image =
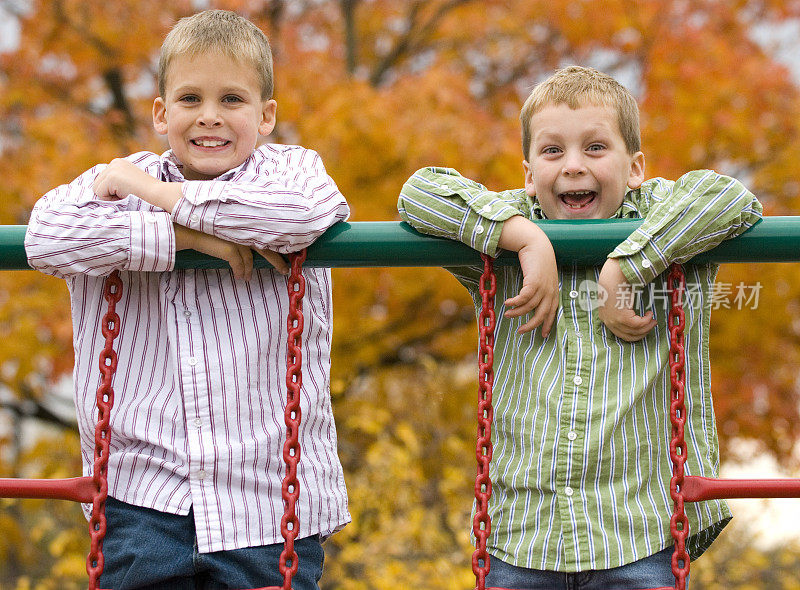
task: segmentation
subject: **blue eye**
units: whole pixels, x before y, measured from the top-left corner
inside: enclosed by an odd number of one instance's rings
[[[186,96],[182,96],[179,100],[181,102],[194,103],[199,102],[200,98],[195,95],[184,95]]]
[[[239,102],[243,102],[242,98],[238,96],[234,95],[227,95],[223,98],[223,102],[235,103]]]
[[[560,148],[559,148],[555,146],[548,146],[542,150],[543,155],[544,154],[557,154],[561,152]]]
[[[595,144],[591,144],[587,149],[590,151],[598,151],[603,150],[605,149],[605,145],[597,143]]]

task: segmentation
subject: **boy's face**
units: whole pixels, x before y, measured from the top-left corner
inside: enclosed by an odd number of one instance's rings
[[[192,57],[177,55],[168,68],[165,97],[155,98],[153,109],[154,128],[159,134],[167,135],[168,142],[175,156],[183,166],[183,175],[188,180],[210,180],[243,163],[254,151],[259,136],[271,133],[275,124],[276,104],[274,100],[262,100],[259,81],[255,68],[246,63],[234,60],[222,53],[206,52]]]
[[[611,107],[588,104],[574,110],[565,104],[550,104],[531,117],[531,142],[529,160],[524,162],[526,194],[536,197],[548,219],[600,219],[612,217],[621,204],[628,189],[638,188],[644,180],[644,155],[640,152],[629,154],[619,128],[616,110]]]

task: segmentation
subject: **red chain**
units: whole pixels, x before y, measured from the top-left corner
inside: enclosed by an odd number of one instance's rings
[[[105,281],[104,297],[108,303],[108,310],[103,318],[102,333],[105,338],[105,346],[100,355],[99,366],[102,377],[96,396],[96,402],[98,409],[98,419],[95,429],[95,439],[93,481],[96,491],[93,498],[92,513],[90,521],[91,548],[87,560],[87,572],[89,576],[89,590],[96,590],[97,581],[104,568],[104,557],[102,551],[103,542],[106,532],[105,504],[108,494],[108,483],[107,478],[110,435],[110,414],[114,401],[112,382],[117,366],[117,356],[112,345],[120,330],[120,318],[114,309],[122,294],[122,283],[118,271],[114,271]]]
[[[676,590],[685,590],[686,580],[689,573],[689,558],[684,545],[688,534],[688,520],[685,514],[683,489],[684,481],[684,465],[687,453],[687,447],[684,437],[684,426],[686,421],[685,394],[685,363],[684,336],[685,318],[683,308],[683,303],[685,288],[685,277],[682,267],[676,263],[671,266],[668,276],[668,285],[672,303],[669,315],[670,347],[669,355],[671,388],[671,400],[670,415],[672,427],[672,436],[670,444],[670,453],[673,465],[673,473],[670,484],[670,490],[674,505],[670,526],[672,535],[675,540],[675,548],[672,558],[672,569],[676,579]]]
[[[284,576],[283,590],[291,590],[291,581],[298,569],[298,557],[294,548],[294,542],[298,534],[299,520],[295,512],[295,508],[299,493],[297,474],[297,466],[300,458],[299,429],[301,420],[300,397],[302,382],[302,360],[301,343],[304,321],[302,310],[302,299],[305,293],[305,280],[302,274],[302,265],[306,257],[306,249],[291,255],[291,271],[288,283],[289,311],[287,323],[288,331],[287,374],[287,403],[284,416],[287,429],[286,439],[283,450],[283,458],[286,465],[286,472],[282,486],[282,495],[285,505],[285,510],[281,522],[281,530],[284,540],[284,549],[281,554],[279,562],[280,573]],[[286,565],[289,560],[292,565]]]
[[[492,392],[494,374],[493,369],[493,354],[495,321],[494,302],[496,291],[496,279],[493,269],[493,259],[483,253],[484,271],[479,282],[482,306],[478,321],[480,334],[479,345],[479,389],[478,422],[476,454],[478,464],[475,485],[476,510],[473,522],[473,532],[476,538],[476,548],[472,556],[472,568],[476,578],[476,590],[485,590],[485,578],[490,570],[490,559],[485,547],[491,528],[488,504],[492,491],[489,469],[492,457],[491,427],[493,419]]]

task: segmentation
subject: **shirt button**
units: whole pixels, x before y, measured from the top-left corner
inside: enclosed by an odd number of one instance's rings
[[[194,366],[197,365],[198,360],[194,357],[190,357],[187,362],[190,366]]]
[[[579,376],[575,376],[573,379],[573,383],[576,385],[581,385],[582,383],[582,378]]]
[[[572,496],[574,493],[574,489],[568,486],[564,488],[564,493],[568,496]]]
[[[571,290],[569,293],[570,298],[574,299],[578,297],[578,291],[574,290]]]
[[[649,268],[651,267],[651,263],[650,261],[645,259],[645,260],[642,261],[642,267],[645,268]]]
[[[477,227],[476,225],[475,231],[477,234],[481,234],[485,231],[484,230],[483,226],[479,225]]]
[[[446,191],[450,191],[451,190],[448,186],[444,184],[440,184],[439,187],[441,189]]]
[[[488,213],[492,211],[492,206],[488,204],[486,205],[484,205],[481,209],[483,212]]]
[[[191,311],[185,310],[183,313],[184,316],[188,318],[189,317],[191,317],[192,313]]]
[[[574,441],[577,437],[577,433],[573,431],[569,431],[571,432],[568,432],[567,437],[570,441]]]
[[[205,478],[206,474],[207,473],[203,470],[199,470],[197,476],[198,474],[198,479],[202,480]]]
[[[199,216],[196,214],[191,214],[189,217],[189,221],[194,223],[198,221],[199,220]]]
[[[202,420],[198,418],[194,420],[194,422],[195,426],[199,428],[202,426]]]

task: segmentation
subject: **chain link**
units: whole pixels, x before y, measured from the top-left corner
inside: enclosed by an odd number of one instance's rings
[[[288,282],[289,312],[287,321],[288,333],[287,368],[287,402],[284,418],[287,429],[286,440],[283,449],[283,458],[286,465],[286,472],[282,486],[282,495],[285,506],[284,514],[281,521],[281,530],[284,540],[284,548],[280,556],[279,565],[280,573],[284,576],[283,590],[291,590],[291,582],[298,569],[298,557],[294,548],[294,542],[298,534],[299,520],[294,509],[299,496],[297,468],[300,457],[299,430],[301,419],[300,396],[302,381],[302,358],[301,345],[304,322],[302,303],[306,284],[302,272],[302,265],[306,257],[306,249],[290,255],[291,271]]]
[[[477,472],[475,484],[476,512],[473,521],[473,532],[476,538],[476,548],[472,556],[472,568],[476,578],[476,590],[485,590],[485,578],[490,569],[490,559],[485,547],[491,530],[491,523],[488,511],[488,505],[492,490],[489,470],[492,457],[491,429],[493,420],[492,391],[494,375],[493,366],[495,317],[494,300],[496,293],[496,279],[493,269],[493,259],[483,253],[484,270],[479,283],[482,305],[478,320],[479,328],[479,394],[477,442],[476,446]]]
[[[105,339],[105,346],[100,355],[99,366],[102,377],[96,396],[96,402],[98,409],[98,419],[95,429],[94,465],[92,478],[96,490],[93,498],[91,519],[89,523],[91,540],[90,552],[87,558],[87,572],[89,576],[89,590],[96,590],[97,581],[104,568],[104,558],[102,550],[103,542],[106,532],[105,504],[108,494],[108,483],[107,478],[110,436],[110,414],[114,401],[112,382],[117,366],[117,355],[113,348],[113,343],[120,330],[120,317],[114,310],[122,295],[122,283],[118,271],[114,271],[105,281],[104,290],[104,297],[108,303],[108,308],[102,322],[102,334]]]
[[[670,418],[672,426],[670,448],[673,470],[670,486],[670,491],[674,504],[670,525],[671,532],[675,542],[675,548],[672,558],[672,568],[676,581],[676,590],[685,590],[686,580],[689,573],[689,558],[684,544],[688,535],[688,520],[685,513],[683,488],[684,484],[684,465],[687,453],[687,447],[684,437],[684,428],[686,420],[685,394],[685,361],[684,338],[685,317],[683,307],[685,288],[685,277],[682,266],[676,263],[669,268],[668,285],[671,298],[671,307],[669,315],[670,348],[669,355],[671,390]]]

